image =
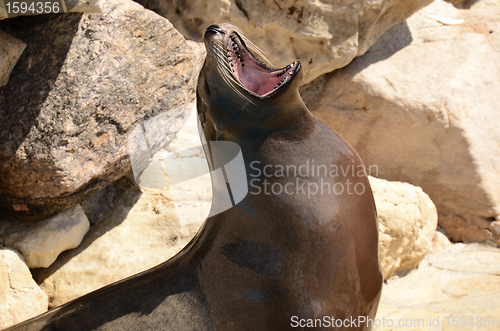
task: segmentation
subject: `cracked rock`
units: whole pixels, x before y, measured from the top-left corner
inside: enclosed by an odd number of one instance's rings
[[[208,25],[218,22],[231,23],[243,31],[251,41],[261,48],[274,66],[283,67],[296,60],[300,60],[304,70],[304,84],[324,74],[346,65],[354,58],[365,53],[387,30],[403,21],[413,13],[432,2],[431,0],[406,1],[400,0],[386,0],[372,1],[358,0],[336,1],[281,1],[269,0],[257,1],[235,0],[186,1],[182,0],[139,0],[138,2],[168,18],[183,35],[200,42]]]

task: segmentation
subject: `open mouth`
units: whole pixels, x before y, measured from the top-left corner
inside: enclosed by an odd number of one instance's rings
[[[269,68],[249,51],[243,41],[237,33],[233,32],[230,36],[226,49],[226,53],[231,71],[234,78],[251,93],[261,98],[266,98],[270,97],[289,84],[297,72],[300,66],[300,62],[296,61],[281,69]]]

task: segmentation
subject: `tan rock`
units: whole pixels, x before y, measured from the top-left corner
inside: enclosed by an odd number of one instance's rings
[[[48,294],[50,308],[53,308],[101,287],[150,268],[166,260],[181,250],[191,239],[196,233],[201,223],[195,223],[184,226],[180,225],[173,204],[170,199],[168,189],[139,189],[127,176],[114,183],[116,193],[109,211],[103,215],[90,230],[79,247],[61,254],[54,264],[46,269],[39,269],[33,270],[34,278],[41,283],[40,287]]]
[[[373,191],[377,209],[379,225],[379,251],[384,278],[387,279],[395,274],[416,268],[431,248],[431,243],[437,227],[437,212],[435,206],[422,189],[406,183],[396,182],[390,182],[372,177],[368,177]]]
[[[106,1],[107,0],[78,0],[77,2],[73,2],[70,6],[68,6],[69,2],[65,2],[68,12],[75,12],[96,13],[101,12],[103,8],[103,6]],[[71,6],[73,5],[74,7]]]
[[[441,252],[451,246],[452,244],[448,238],[444,234],[439,231],[436,231],[432,240],[432,244],[431,255],[435,255]]]
[[[470,8],[473,9],[483,8],[493,6],[500,6],[500,1],[498,0],[478,0],[473,3]]]
[[[441,254],[429,258],[429,263],[436,268],[449,270],[453,270],[466,273],[471,272],[483,274],[500,275],[500,249],[490,244],[478,244],[456,244],[452,246],[452,249],[447,250],[445,254]]]
[[[212,190],[211,177],[199,135],[196,108],[190,116],[185,126],[181,129],[176,137],[163,153],[158,153],[157,157],[163,161],[164,170],[167,177],[168,186],[172,196],[178,218],[181,225],[185,225],[198,222],[205,220],[210,211],[212,196]],[[184,178],[190,178],[187,180],[181,180]]]
[[[442,212],[439,216],[439,224],[447,233],[453,241],[457,242],[459,241],[464,242],[477,241],[481,242],[486,241],[494,241],[498,242],[500,237],[500,222],[496,221],[492,218],[486,218],[479,216],[467,214],[457,215],[452,212],[450,213]]]
[[[3,5],[0,5],[0,19],[4,19],[8,17],[8,15],[6,9]]]
[[[222,22],[230,23],[238,27],[258,46],[263,49],[266,55],[275,66],[282,67],[296,60],[301,60],[304,70],[306,83],[324,74],[346,65],[355,57],[364,54],[384,32],[402,21],[420,8],[429,4],[431,0],[406,1],[398,0],[370,1],[351,0],[347,1],[325,1],[321,2],[309,0],[298,3],[290,0],[278,2],[271,0],[257,2],[234,0],[191,1],[187,3],[181,0],[166,2],[151,0],[141,0],[140,3],[168,18],[171,23],[187,37],[201,40],[206,28],[211,24]]]
[[[457,0],[455,1],[449,1],[452,2],[457,8],[466,9],[474,9],[483,8],[491,6],[500,6],[500,1],[498,0]]]
[[[31,275],[29,270],[20,254],[14,250],[0,245],[0,328],[7,327],[18,323],[47,311],[48,303],[47,295],[36,284]]]
[[[10,75],[19,58],[27,45],[24,42],[12,36],[5,32],[0,30],[0,87],[7,84]],[[1,14],[1,8],[0,10],[0,16]]]
[[[402,329],[407,330],[431,331],[443,330],[497,330],[500,325],[500,249],[489,245],[479,244],[455,244],[424,261],[417,270],[412,271],[404,277],[390,279],[384,287],[376,318],[378,323],[377,331],[396,330]]]
[[[34,270],[35,277],[49,296],[52,308],[106,285],[150,268],[166,260],[177,253],[189,242],[208,215],[211,202],[211,185],[207,162],[203,153],[197,127],[197,114],[192,103],[186,125],[180,129],[170,145],[156,153],[151,164],[137,178],[140,188],[135,183],[133,174],[121,179],[102,192],[99,200],[107,201],[106,194],[114,200],[110,204],[105,203],[106,212],[97,220],[80,246],[75,250],[62,254],[54,264],[46,270]],[[178,194],[173,194],[167,184],[165,174],[170,175],[168,171],[172,160],[184,160],[182,164],[189,171],[203,175],[186,184],[187,188]]]
[[[207,162],[198,132],[197,113],[193,103],[191,113],[186,123],[169,146],[158,151],[155,155],[151,164],[140,174],[136,180],[141,187],[150,188],[168,188],[171,195],[180,224],[185,225],[202,221],[206,218],[210,211],[212,195],[211,179]]]
[[[428,18],[430,13],[454,16],[458,10],[446,3],[437,1],[406,23],[397,27],[399,38],[384,38],[365,55],[356,59],[348,66],[329,75],[313,88],[308,100],[313,100],[310,107],[314,115],[340,133],[357,151],[369,169],[371,165],[379,172],[372,175],[394,181],[401,181],[420,186],[431,198],[440,213],[440,224],[453,240],[490,240],[500,243],[500,224],[494,220],[500,215],[500,132],[495,124],[500,122],[500,59],[498,50],[500,45],[500,8],[486,12],[467,11],[453,18],[466,18],[463,24],[448,26]]]
[[[80,244],[83,238],[89,229],[90,225],[86,215],[81,205],[76,205],[46,220],[35,222],[3,222],[0,226],[0,242],[6,246],[14,248],[22,254],[29,268],[47,268],[54,262],[61,252],[75,248]]]

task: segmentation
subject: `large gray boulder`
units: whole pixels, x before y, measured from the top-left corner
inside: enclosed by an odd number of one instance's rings
[[[10,33],[28,45],[11,75],[10,83],[0,89],[0,205],[16,211],[34,214],[52,214],[81,201],[131,171],[127,139],[129,132],[146,120],[161,114],[162,123],[156,137],[166,144],[172,140],[185,121],[187,104],[193,102],[197,77],[202,58],[201,48],[191,46],[166,19],[129,0],[112,0],[105,3],[102,14],[63,14],[47,17],[42,24],[27,27],[16,23],[20,18],[5,20]]]

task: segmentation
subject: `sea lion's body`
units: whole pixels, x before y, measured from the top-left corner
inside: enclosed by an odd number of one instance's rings
[[[266,73],[271,84],[276,77],[288,75],[278,87],[271,90],[248,92],[244,84],[229,86],[235,82],[223,77],[214,62],[222,60],[214,56],[213,49],[232,41],[250,70],[259,70],[245,53],[243,40],[228,26],[212,27],[205,36],[208,56],[200,76],[198,88],[198,112],[206,141],[230,141],[239,144],[245,163],[249,194],[234,207],[207,219],[197,235],[179,254],[157,267],[84,296],[50,312],[16,326],[12,330],[269,330],[304,329],[329,329],[336,320],[350,319],[348,330],[364,330],[367,324],[351,324],[360,317],[374,319],[381,291],[382,281],[378,257],[378,234],[374,201],[366,175],[358,172],[362,163],[352,148],[337,134],[316,120],[305,107],[298,93],[300,64],[296,62],[282,71]],[[337,183],[337,188],[350,186],[352,194],[325,193],[328,185],[332,188]],[[310,173],[323,165],[327,166],[330,172]],[[214,170],[211,149],[207,148],[209,162]],[[254,75],[239,67],[240,75]],[[227,55],[236,56],[227,46]],[[279,171],[289,165],[289,173]],[[314,192],[315,185],[324,192]]]

